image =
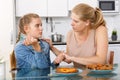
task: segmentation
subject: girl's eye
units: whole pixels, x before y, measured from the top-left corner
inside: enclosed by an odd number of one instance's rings
[[[42,26],[42,24],[36,24],[36,27],[38,27]]]

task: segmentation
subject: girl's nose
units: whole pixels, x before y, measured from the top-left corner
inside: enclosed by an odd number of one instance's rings
[[[74,24],[73,20],[72,22],[71,20],[71,26],[75,25]]]

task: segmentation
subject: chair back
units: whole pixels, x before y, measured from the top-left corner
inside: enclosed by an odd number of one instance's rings
[[[113,66],[114,60],[114,51],[110,51],[108,62],[108,64],[112,64]]]
[[[10,55],[10,62],[11,70],[15,70],[16,68],[16,60],[14,52],[14,49]]]

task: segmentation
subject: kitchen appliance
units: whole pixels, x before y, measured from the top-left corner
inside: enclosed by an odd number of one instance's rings
[[[56,33],[55,33],[51,35],[52,42],[62,42],[63,36],[63,35]]]
[[[98,6],[102,11],[104,13],[108,13],[112,14],[110,13],[114,14],[118,14],[120,10],[120,6],[118,5],[120,5],[119,0],[98,0]]]

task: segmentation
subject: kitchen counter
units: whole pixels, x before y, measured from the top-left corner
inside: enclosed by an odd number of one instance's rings
[[[53,42],[53,45],[66,45],[66,42]]]
[[[109,44],[120,44],[120,40],[115,41],[111,41],[110,39]]]
[[[66,45],[66,42],[53,42],[53,45]],[[120,40],[115,41],[111,41],[110,39],[109,44],[120,44]]]

